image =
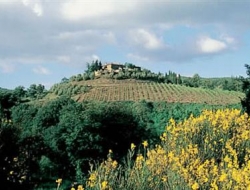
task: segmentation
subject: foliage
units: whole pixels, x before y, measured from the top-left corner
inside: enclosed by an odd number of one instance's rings
[[[196,116],[200,115],[203,108],[216,109],[220,106],[212,106],[204,104],[168,104],[165,102],[151,102],[147,101],[131,102],[103,102],[97,101],[80,103],[73,100],[68,97],[62,96],[42,104],[26,103],[22,103],[11,108],[12,125],[17,127],[19,130],[17,137],[13,142],[18,148],[15,156],[10,157],[11,163],[15,168],[16,173],[26,177],[22,184],[38,184],[53,180],[55,176],[65,179],[83,181],[88,170],[90,161],[101,161],[106,158],[106,154],[111,148],[113,151],[113,158],[120,162],[124,158],[131,142],[138,144],[146,139],[148,143],[153,144],[159,143],[159,135],[164,131],[164,127],[170,118],[174,118],[177,122],[188,118],[192,113]],[[18,158],[18,164],[13,163],[13,158]],[[7,173],[12,171],[9,167]]]
[[[244,79],[244,78],[241,79],[243,83],[242,88],[245,94],[245,97],[241,102],[244,109],[249,115],[250,113],[250,65],[248,65],[246,64],[245,66],[247,70],[246,72],[248,77]]]
[[[219,78],[203,78],[198,75],[200,74],[194,74],[194,76],[192,77],[182,77],[183,79],[183,85],[191,87],[201,87],[207,89],[220,89],[232,91],[242,91],[241,86],[242,86],[242,82],[239,77],[235,77]]]
[[[39,99],[45,96],[46,94],[45,86],[41,84],[35,85],[37,84],[31,84],[29,88],[27,90],[27,96],[31,98],[32,99]]]
[[[182,122],[178,123],[172,119],[169,122],[164,133],[160,137],[161,143],[152,148],[148,148],[148,143],[145,141],[141,144],[142,150],[138,152],[135,159],[132,158],[135,153],[136,146],[132,142],[125,164],[120,164],[112,158],[112,151],[109,151],[108,158],[103,162],[90,170],[90,174],[88,179],[84,185],[86,189],[183,189],[248,189],[250,186],[250,163],[249,150],[250,140],[249,125],[250,121],[247,114],[241,115],[240,110],[227,110],[209,111],[205,110],[199,117],[192,117]]]
[[[92,61],[91,65],[90,63],[87,63],[87,71],[86,69],[85,73],[92,73],[92,72],[100,70],[102,68],[102,64],[101,61],[95,60],[96,61]]]
[[[14,91],[10,90],[0,89],[0,116],[1,118],[5,118],[10,119],[10,110],[14,105],[18,105],[21,101],[21,98],[17,92],[16,94],[16,90]]]
[[[1,187],[4,188],[15,188],[15,185],[13,185],[13,182],[18,182],[20,186],[20,179],[22,183],[22,178],[21,178],[25,173],[24,168],[22,168],[22,169],[18,167],[19,163],[17,159],[16,158],[18,154],[19,150],[18,144],[17,144],[19,136],[20,130],[20,129],[13,124],[11,120],[1,118],[0,123],[0,171]]]

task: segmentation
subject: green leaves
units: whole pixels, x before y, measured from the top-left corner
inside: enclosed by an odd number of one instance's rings
[[[242,105],[244,109],[244,111],[246,111],[249,115],[250,113],[250,65],[246,64],[245,66],[247,71],[246,72],[248,76],[248,77],[244,79],[243,77],[242,80],[242,84],[243,82],[242,88],[246,96],[243,100],[241,100]]]

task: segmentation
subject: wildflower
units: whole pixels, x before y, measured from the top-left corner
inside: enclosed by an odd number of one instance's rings
[[[136,162],[135,165],[137,169],[141,169],[142,167],[143,162],[144,160],[144,156],[143,158],[142,154],[138,154],[136,158]]]
[[[13,175],[14,171],[10,171],[10,175]]]
[[[145,140],[142,144],[144,147],[145,149],[148,145],[148,142],[146,141]]]
[[[199,185],[196,181],[192,186],[192,190],[196,190],[199,189]]]
[[[131,150],[134,150],[136,147],[134,143],[131,143]]]
[[[109,150],[109,154],[112,154],[113,152],[110,148]]]
[[[57,186],[57,190],[58,190],[62,182],[62,179],[60,178],[56,180]]]
[[[26,176],[22,176],[21,179],[24,180],[26,179]]]
[[[77,190],[84,190],[83,185],[78,185],[78,186]]]
[[[61,184],[62,183],[62,179],[60,178],[56,180],[56,183]]]
[[[171,162],[173,159],[174,155],[172,151],[171,150],[168,154],[168,158]]]
[[[17,162],[18,160],[18,158],[16,157],[12,159],[14,160],[12,161]]]
[[[115,169],[116,168],[118,164],[116,160],[115,159],[112,163],[112,167]]]
[[[211,189],[216,190],[218,190],[218,187],[216,183],[216,180],[214,180],[211,184]]]
[[[220,176],[219,181],[222,182],[226,180],[227,176],[227,174],[223,172]]]
[[[101,184],[102,189],[106,189],[108,184],[108,182],[107,181],[103,181]]]
[[[225,158],[224,157],[224,162],[230,163],[229,162],[231,161],[229,157],[228,156],[227,154]]]
[[[167,180],[167,176],[163,176],[162,179],[163,182],[166,182]]]
[[[89,179],[88,183],[87,183],[89,187],[94,187],[96,182],[97,177],[96,173],[91,173]]]
[[[74,186],[73,188],[72,186],[71,190],[75,190]]]

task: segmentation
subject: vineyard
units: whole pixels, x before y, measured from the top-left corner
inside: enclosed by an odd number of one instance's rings
[[[244,97],[244,93],[233,91],[225,91],[220,89],[216,89],[212,90],[200,88],[193,88],[179,85],[135,80],[118,80],[98,79],[93,80],[83,81],[63,84],[58,84],[51,88],[51,92],[57,95],[66,94],[65,90],[73,91],[72,97],[78,101],[87,101],[91,100],[106,101],[138,101],[142,100],[153,101],[179,102],[184,103],[201,103],[217,105],[235,104],[240,102],[240,99]],[[84,91],[80,90],[73,90],[76,89],[85,89]]]

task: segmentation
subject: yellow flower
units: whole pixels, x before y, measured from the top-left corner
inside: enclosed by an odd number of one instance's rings
[[[224,157],[224,162],[229,163],[231,161],[229,157],[228,156],[227,154],[225,158]]]
[[[146,141],[145,140],[142,144],[144,147],[145,149],[148,145],[148,142]]]
[[[112,154],[113,152],[110,148],[109,150],[109,154]]]
[[[192,190],[196,190],[199,189],[199,185],[196,181],[192,186]]]
[[[72,186],[71,190],[75,190],[74,186],[73,188]]]
[[[211,184],[211,189],[216,190],[218,190],[218,187],[216,183],[216,180],[214,180]]]
[[[15,171],[10,171],[10,175],[12,175],[14,172]]]
[[[24,180],[26,179],[26,176],[22,176],[21,179]]]
[[[131,143],[131,150],[134,150],[136,146],[135,145],[134,143]]]
[[[167,176],[163,176],[162,179],[163,182],[166,182],[167,180]]]
[[[103,181],[101,184],[102,189],[106,189],[108,184],[108,182],[107,181]]]
[[[118,164],[116,160],[115,159],[112,163],[112,167],[115,169],[116,168]]]
[[[61,184],[62,183],[62,179],[60,178],[56,180],[56,183]]]
[[[78,186],[77,190],[84,190],[83,185],[78,185]]]
[[[18,160],[18,158],[16,157],[12,159],[14,160],[12,161],[17,162]]]
[[[223,172],[220,176],[219,181],[222,182],[226,180],[227,176],[227,174]]]

